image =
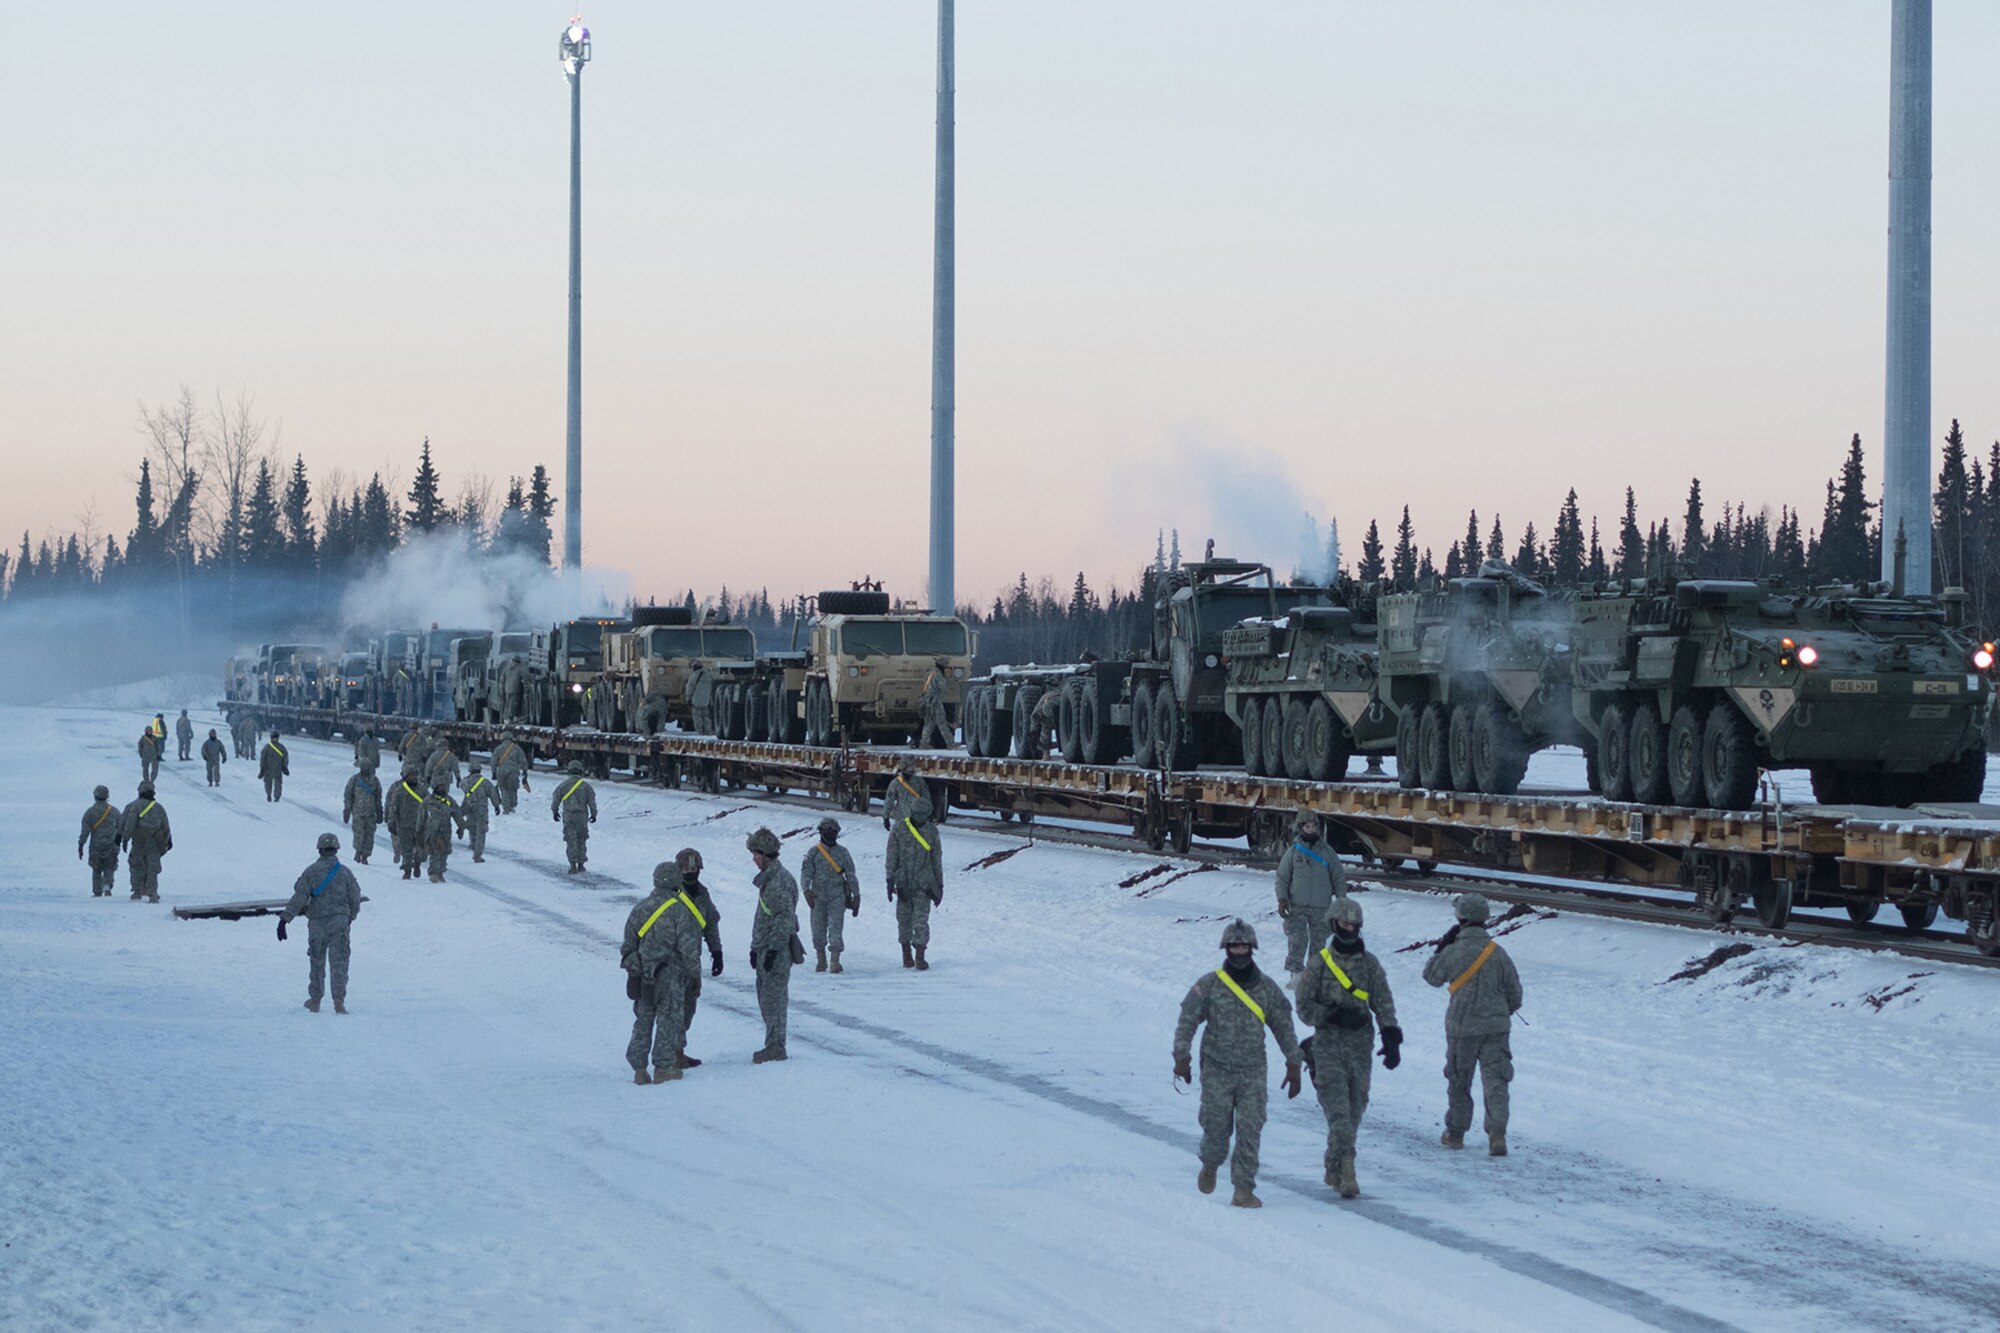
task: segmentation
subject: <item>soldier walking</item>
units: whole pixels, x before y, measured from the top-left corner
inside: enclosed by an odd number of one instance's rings
[[[434,746],[425,762],[424,775],[427,784],[434,786],[442,779],[448,787],[458,784],[460,778],[459,758],[449,743],[440,739]]]
[[[331,965],[331,989],[335,1014],[346,1014],[345,999],[349,974],[351,925],[361,909],[362,897],[356,877],[337,860],[338,835],[326,831],[317,840],[318,859],[301,872],[276,928],[279,941],[287,940],[287,923],[302,915],[308,919],[309,993],[303,1007],[312,1012],[319,1013],[329,961]]]
[[[922,723],[918,743],[919,748],[934,749],[951,749],[954,743],[954,731],[948,719],[947,705],[948,677],[948,664],[945,658],[939,657],[927,675],[919,700]]]
[[[201,748],[201,756],[205,763],[207,785],[217,788],[220,784],[222,766],[227,760],[227,750],[220,740],[215,729],[211,728]]]
[[[581,761],[572,760],[567,767],[567,777],[553,788],[551,806],[553,819],[561,823],[569,865],[568,874],[582,873],[586,865],[589,828],[597,820],[597,804],[593,787],[583,776],[584,769]]]
[[[528,755],[510,729],[503,729],[493,754],[494,779],[499,789],[500,807],[503,813],[511,814],[516,811],[519,791],[530,790],[526,775],[531,766]]]
[[[1254,928],[1238,917],[1225,928],[1220,941],[1227,957],[1223,967],[1196,980],[1182,1003],[1174,1040],[1175,1079],[1192,1082],[1192,1046],[1195,1029],[1205,1024],[1201,1048],[1200,1141],[1198,1187],[1205,1194],[1213,1191],[1221,1162],[1230,1159],[1234,1207],[1255,1208],[1263,1206],[1254,1191],[1263,1126],[1267,1115],[1265,1028],[1275,1038],[1288,1063],[1283,1085],[1291,1099],[1301,1092],[1301,1051],[1294,1031],[1291,1006],[1281,987],[1258,969],[1252,956],[1257,944]]]
[[[828,816],[819,822],[820,841],[804,855],[799,878],[811,915],[811,931],[817,958],[815,972],[823,972],[830,971],[842,973],[844,912],[851,912],[858,917],[860,902],[859,880],[851,853],[837,842],[841,826],[838,820]]]
[[[259,755],[259,774],[263,781],[268,802],[281,801],[284,776],[289,775],[289,758],[287,749],[281,744],[279,731],[273,728],[268,740]]]
[[[480,760],[470,760],[463,788],[464,796],[460,806],[474,863],[484,863],[483,854],[492,814],[501,808],[498,787],[483,774]]]
[[[161,758],[161,742],[149,725],[143,732],[138,742],[138,750],[142,771],[141,779],[144,783],[157,781]]]
[[[119,843],[127,851],[132,900],[143,898],[153,902],[159,902],[158,885],[162,859],[173,846],[167,812],[156,802],[154,783],[145,780],[139,784],[136,799],[125,807],[120,818]]]
[[[909,806],[917,800],[931,806],[931,794],[926,781],[919,775],[914,761],[906,758],[900,762],[897,774],[884,791],[883,828],[890,831],[908,814]]]
[[[194,728],[187,710],[181,709],[175,724],[175,731],[177,743],[178,760],[183,762],[191,759],[191,749],[194,736]]]
[[[677,852],[675,860],[683,875],[683,886],[703,919],[702,933],[710,958],[709,976],[721,976],[725,967],[719,927],[720,913],[709,890],[698,878],[705,864],[699,851],[690,847]],[[685,990],[684,1030],[691,1028],[702,987],[702,979],[698,967],[687,979]],[[698,1067],[702,1061],[687,1054],[684,1046],[679,1060],[682,1068]]]
[[[796,941],[798,888],[795,878],[779,863],[780,842],[769,828],[759,828],[745,840],[758,872],[753,882],[757,892],[757,909],[753,914],[751,937],[751,959],[760,1011],[766,1026],[765,1046],[753,1054],[753,1064],[786,1060],[786,1049],[790,971],[797,960],[792,952]]]
[[[1447,987],[1450,995],[1445,1022],[1448,1103],[1442,1145],[1461,1150],[1472,1119],[1471,1081],[1476,1069],[1481,1078],[1485,1111],[1484,1124],[1491,1156],[1507,1156],[1506,1133],[1509,1115],[1509,1086],[1513,1073],[1510,1045],[1511,1015],[1522,1007],[1522,989],[1515,963],[1487,932],[1489,906],[1483,894],[1465,893],[1453,900],[1457,923],[1446,935],[1422,974],[1427,984]]]
[[[381,746],[371,727],[364,726],[354,743],[354,761],[357,768],[370,767],[380,769]]]
[[[1333,938],[1311,958],[1298,987],[1298,1016],[1316,1031],[1308,1040],[1307,1054],[1316,1093],[1327,1122],[1324,1181],[1348,1200],[1359,1196],[1355,1167],[1357,1131],[1368,1103],[1375,1023],[1380,1022],[1384,1068],[1398,1068],[1402,1038],[1385,969],[1361,939],[1362,907],[1354,898],[1341,898],[1332,909]]]
[[[428,855],[428,879],[434,883],[443,883],[454,832],[463,837],[466,832],[466,825],[450,793],[448,779],[441,774],[436,780],[424,804],[420,821],[421,834],[418,856]]]
[[[254,757],[252,749],[256,731],[255,720],[246,712],[239,712],[231,721],[232,739],[234,743],[236,758],[249,759]]]
[[[628,993],[633,1001],[635,1022],[626,1055],[636,1084],[662,1083],[682,1078],[689,986],[698,987],[702,933],[708,922],[685,890],[682,871],[675,860],[655,866],[652,893],[636,904],[628,915],[621,950],[621,964],[628,972]],[[649,1056],[653,1067],[650,1079],[647,1072]]]
[[[926,953],[930,938],[929,916],[932,906],[942,904],[943,872],[941,837],[931,817],[929,802],[919,799],[905,806],[906,813],[890,831],[886,862],[889,899],[894,902],[904,967],[928,971]]]
[[[406,761],[401,777],[388,793],[386,820],[391,833],[393,854],[406,880],[414,877],[421,863],[420,845],[425,797],[418,785],[419,779],[415,764]]]
[[[343,822],[351,825],[354,859],[358,864],[368,864],[373,850],[377,826],[383,816],[384,798],[375,764],[364,758],[356,772],[349,778],[343,793]]]
[[[1284,921],[1287,944],[1285,967],[1288,975],[1296,978],[1309,956],[1323,945],[1329,932],[1329,913],[1334,901],[1348,898],[1344,870],[1337,856],[1322,842],[1323,826],[1319,816],[1307,812],[1297,820],[1295,842],[1282,854],[1276,874],[1277,912]]]
[[[92,896],[111,896],[115,884],[115,874],[122,822],[115,807],[110,804],[108,786],[99,785],[94,788],[94,801],[83,813],[78,845],[79,860],[87,858],[92,874]]]

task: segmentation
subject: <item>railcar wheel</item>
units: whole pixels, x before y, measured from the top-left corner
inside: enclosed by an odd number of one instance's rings
[[[1242,707],[1240,726],[1244,755],[1244,768],[1246,775],[1256,777],[1267,776],[1267,763],[1263,746],[1262,723],[1262,707],[1259,699],[1253,696],[1245,699]]]
[[[1153,768],[1157,760],[1157,740],[1153,713],[1154,693],[1150,684],[1142,681],[1135,686],[1132,695],[1132,732],[1135,766],[1147,769]]]
[[[1419,736],[1420,730],[1420,715],[1416,708],[1405,708],[1398,718],[1395,751],[1398,785],[1405,789],[1414,789],[1420,786]]]
[[[1174,851],[1178,854],[1185,855],[1191,848],[1193,837],[1193,818],[1192,811],[1184,811],[1172,818],[1169,833],[1169,841]]]
[[[1757,788],[1758,760],[1754,736],[1747,722],[1732,704],[1722,700],[1711,709],[1702,735],[1701,769],[1709,803],[1715,808],[1727,810],[1747,810],[1754,806]]]
[[[1914,932],[1926,931],[1934,925],[1939,911],[1938,905],[1935,901],[1923,903],[1904,903],[1898,905],[1898,911],[1906,928]]]
[[[1307,748],[1307,706],[1301,697],[1289,697],[1283,706],[1282,739],[1283,771],[1286,777],[1293,780],[1303,780],[1308,773]]]
[[[1631,800],[1644,804],[1666,804],[1671,794],[1667,763],[1667,735],[1654,704],[1650,701],[1640,703],[1634,708],[1630,727],[1627,765],[1631,781]]]
[[[1702,711],[1691,704],[1684,704],[1675,710],[1668,732],[1666,762],[1669,789],[1675,804],[1690,807],[1704,807],[1710,804],[1705,778],[1703,744],[1706,719]]]
[[[1865,925],[1873,921],[1879,913],[1882,904],[1879,899],[1865,902],[1851,901],[1845,904],[1845,911],[1855,925]]]
[[[1479,790],[1501,796],[1511,796],[1517,792],[1525,775],[1528,761],[1527,737],[1501,704],[1489,700],[1477,710],[1472,734],[1474,771]]]
[[[1307,711],[1306,732],[1306,777],[1314,781],[1338,781],[1345,777],[1351,750],[1342,724],[1325,698],[1314,698]]]
[[[1417,753],[1420,786],[1435,791],[1448,790],[1450,786],[1448,739],[1450,715],[1445,705],[1433,702],[1424,706],[1418,726]]]
[[[1793,903],[1793,889],[1790,881],[1763,877],[1752,892],[1759,921],[1769,929],[1783,929],[1788,923]]]
[[[1464,703],[1452,706],[1447,733],[1448,759],[1451,788],[1464,792],[1478,792],[1483,790],[1477,774],[1474,758],[1474,732],[1478,714],[1476,708]]]

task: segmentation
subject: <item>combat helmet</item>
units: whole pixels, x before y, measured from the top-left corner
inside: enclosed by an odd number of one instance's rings
[[[837,836],[841,829],[841,823],[831,815],[821,819],[816,827],[823,836],[829,834]]]
[[[96,800],[107,800],[110,794],[108,786],[99,783],[94,789],[93,794]]]
[[[1465,924],[1484,924],[1489,917],[1490,909],[1487,899],[1480,893],[1468,892],[1457,896],[1454,900],[1454,909],[1458,921]]]
[[[685,877],[697,877],[704,866],[704,861],[700,852],[692,847],[686,847],[677,852],[674,859]]]
[[[318,836],[316,844],[317,850],[324,854],[337,852],[340,844],[338,836],[332,832],[324,832]]]
[[[581,760],[570,760],[565,771],[572,775],[582,776],[584,773],[584,767]]]
[[[155,785],[150,781],[142,781],[138,787],[137,792],[140,797],[149,798],[155,796]]]
[[[1254,951],[1258,943],[1254,928],[1242,918],[1238,918],[1227,924],[1222,933],[1220,947],[1226,949],[1235,944],[1248,944]]]
[[[656,891],[677,892],[683,887],[684,871],[675,859],[658,863],[653,872],[653,886]]]
[[[746,847],[751,852],[773,857],[778,856],[781,849],[779,840],[773,831],[766,827],[761,827],[746,838]]]
[[[1355,934],[1361,930],[1363,919],[1363,911],[1360,903],[1350,897],[1342,897],[1335,901],[1330,915],[1332,923],[1336,928],[1346,926]]]

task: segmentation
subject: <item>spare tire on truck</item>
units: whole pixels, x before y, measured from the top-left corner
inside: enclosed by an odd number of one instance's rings
[[[819,593],[817,600],[818,612],[823,615],[877,615],[889,613],[891,603],[887,593],[873,591],[829,590]]]

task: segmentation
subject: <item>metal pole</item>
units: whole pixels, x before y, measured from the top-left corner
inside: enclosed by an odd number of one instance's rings
[[[954,99],[954,33],[953,0],[939,0],[934,243],[933,343],[931,431],[931,497],[928,596],[931,608],[944,615],[955,611],[955,541],[954,416],[955,412]]]
[[[1932,583],[1932,524],[1930,489],[1931,200],[1932,154],[1932,0],[1892,0],[1892,48],[1888,283],[1882,577],[1893,578],[1895,533],[1903,532],[1908,539],[1907,591],[1929,595]]]
[[[581,514],[581,402],[580,129],[580,86],[582,67],[579,63],[570,75],[571,103],[567,372],[567,407],[565,525],[563,554],[564,576],[574,584],[580,575],[582,560]]]

